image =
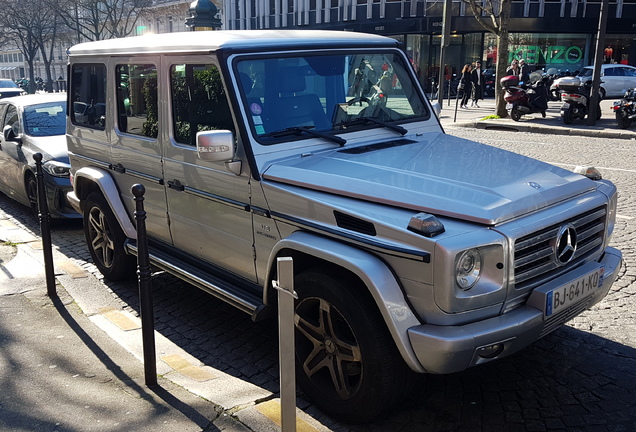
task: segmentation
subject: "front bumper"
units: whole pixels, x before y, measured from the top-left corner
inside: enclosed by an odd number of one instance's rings
[[[473,366],[508,356],[529,345],[603,299],[616,279],[622,263],[622,252],[613,248],[607,248],[599,264],[605,268],[602,286],[592,294],[573,304],[556,316],[545,318],[543,311],[536,307],[542,301],[536,301],[538,297],[544,295],[541,288],[537,288],[526,304],[506,314],[481,321],[460,326],[439,326],[426,324],[410,328],[408,332],[409,338],[416,356],[427,372],[441,374],[458,372]],[[502,347],[497,355],[485,357],[480,355],[484,349],[498,344]],[[585,267],[577,270],[581,273],[585,273]]]

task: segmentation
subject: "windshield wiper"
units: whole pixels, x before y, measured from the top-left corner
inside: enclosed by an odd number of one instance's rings
[[[370,117],[362,117],[358,118],[341,122],[333,126],[339,127],[343,127],[359,125],[363,125],[371,123],[379,125],[385,127],[394,131],[402,135],[404,135],[409,131],[401,126],[394,124],[389,123]]]
[[[295,135],[299,136],[304,133],[322,138],[336,143],[343,147],[346,143],[346,140],[340,137],[312,130],[313,126],[295,126],[268,133],[260,136],[265,137],[272,137],[276,138],[291,135]]]

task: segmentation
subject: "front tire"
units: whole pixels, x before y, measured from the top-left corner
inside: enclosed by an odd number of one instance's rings
[[[299,384],[309,398],[329,415],[347,423],[365,423],[380,419],[389,414],[415,384],[414,374],[401,358],[372,297],[358,281],[345,275],[336,275],[330,268],[305,271],[296,277],[295,285],[299,298],[296,303],[296,365]]]
[[[84,204],[83,219],[85,236],[91,256],[96,266],[106,279],[113,281],[128,279],[134,275],[136,268],[136,261],[135,257],[126,253],[124,247],[126,237],[103,195],[94,191],[87,198]]]
[[[564,124],[568,125],[572,124],[573,120],[573,110],[570,108],[565,110],[561,111],[561,116],[564,123]]]
[[[34,174],[28,173],[26,181],[26,188],[31,210],[34,217],[36,221],[39,221],[39,208],[38,201],[37,182]]]

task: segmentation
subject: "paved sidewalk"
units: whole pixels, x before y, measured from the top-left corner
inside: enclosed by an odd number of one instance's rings
[[[444,100],[440,120],[444,127],[469,127],[516,132],[522,132],[600,137],[619,139],[629,139],[636,140],[636,122],[627,129],[619,129],[616,123],[614,113],[611,108],[614,100],[605,100],[601,102],[602,117],[593,127],[586,124],[587,120],[576,120],[570,125],[565,125],[560,116],[560,108],[563,102],[549,102],[549,107],[544,118],[539,114],[524,115],[517,123],[510,118],[482,120],[486,117],[495,114],[495,100],[491,98],[479,102],[479,107],[470,107],[466,109],[456,108],[455,99],[451,99],[450,104],[448,100]]]
[[[250,383],[205,365],[156,331],[155,338],[158,386],[147,386],[144,373],[141,325],[139,318],[122,309],[99,279],[55,248],[53,252],[57,298],[48,298],[41,240],[14,221],[0,207],[0,350],[0,430],[45,431],[100,431],[178,431],[279,432],[280,403],[277,395]],[[308,432],[327,432],[331,430],[297,408],[297,430]]]

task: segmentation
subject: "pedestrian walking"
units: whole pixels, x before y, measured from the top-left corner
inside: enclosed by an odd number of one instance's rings
[[[481,61],[476,61],[475,66],[471,73],[472,91],[472,100],[471,105],[479,108],[478,101],[483,98],[483,94],[484,74],[481,68]]]
[[[466,109],[468,108],[467,104],[470,97],[472,88],[472,84],[471,75],[472,67],[470,63],[466,63],[461,72],[461,77],[459,83],[458,89],[458,93],[463,92],[461,101],[460,108]]]

